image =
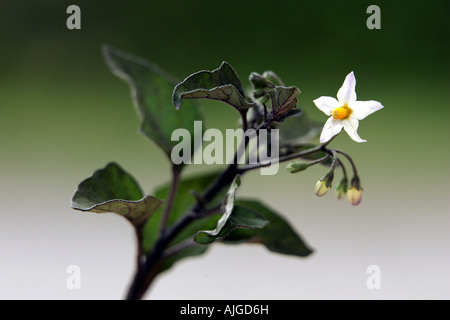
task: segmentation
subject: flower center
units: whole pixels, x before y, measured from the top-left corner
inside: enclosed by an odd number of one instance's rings
[[[352,109],[347,106],[347,104],[346,104],[341,107],[339,107],[335,109],[332,111],[332,115],[334,119],[348,119],[353,111]]]

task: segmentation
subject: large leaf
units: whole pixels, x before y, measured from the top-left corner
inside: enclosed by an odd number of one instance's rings
[[[286,220],[275,211],[257,200],[240,200],[235,201],[236,206],[244,207],[262,214],[269,222],[263,229],[237,229],[230,233],[223,241],[226,243],[239,243],[246,242],[263,244],[267,249],[273,252],[289,255],[293,255],[303,257],[310,255],[313,251],[305,242],[302,238],[290,225]]]
[[[170,158],[172,148],[180,143],[193,143],[195,134],[199,135],[204,133],[194,131],[194,121],[202,121],[203,119],[199,109],[195,102],[189,102],[190,106],[181,110],[177,111],[170,105],[172,93],[177,80],[152,63],[146,60],[121,51],[112,47],[104,45],[103,52],[106,62],[115,75],[127,81],[131,88],[132,95],[134,102],[138,109],[142,119],[141,126],[141,132],[157,144],[165,153]],[[173,131],[180,128],[186,129],[190,134],[192,141],[173,142],[171,138]],[[191,149],[193,154],[195,150]]]
[[[247,102],[242,87],[241,82],[233,68],[226,62],[223,62],[219,68],[212,71],[202,71],[192,74],[176,86],[173,92],[173,103],[177,110],[179,109],[184,99],[210,99],[222,101],[234,107],[239,111],[244,111],[254,106],[255,104],[251,102]]]
[[[127,219],[135,225],[140,225],[146,221],[161,205],[162,201],[152,196],[144,196],[142,191],[135,179],[128,173],[123,170],[117,163],[109,163],[105,168],[95,171],[93,175],[80,183],[77,190],[73,196],[71,204],[74,209],[87,212],[103,213],[108,212],[119,214]]]
[[[230,215],[224,214],[218,222],[214,230],[199,231],[194,238],[196,242],[203,245],[213,243],[213,242],[222,240],[226,237],[233,231],[240,228],[251,229],[259,229],[264,227],[268,222],[263,215],[249,208],[238,206],[235,205]]]

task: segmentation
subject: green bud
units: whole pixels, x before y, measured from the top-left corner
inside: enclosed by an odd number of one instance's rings
[[[284,86],[284,85],[282,81],[274,72],[270,71],[265,71],[261,76],[259,73],[253,72],[250,74],[249,79],[255,89],[259,90],[262,89],[267,90],[275,88],[277,86]]]
[[[266,93],[264,90],[258,90],[253,93],[253,97],[256,99],[263,97]]]
[[[347,193],[348,187],[348,180],[344,177],[340,182],[336,188],[336,193],[337,197],[339,200],[344,198],[345,194]]]
[[[287,171],[291,173],[295,173],[306,170],[309,166],[309,164],[305,162],[290,162],[286,167]]]
[[[262,76],[266,79],[268,80],[277,86],[284,86],[284,84],[282,80],[280,79],[278,75],[277,75],[272,71],[265,71]]]
[[[269,87],[270,87],[270,83],[264,76],[259,74],[255,72],[252,72],[249,77],[250,82],[252,83],[255,89],[265,89]]]

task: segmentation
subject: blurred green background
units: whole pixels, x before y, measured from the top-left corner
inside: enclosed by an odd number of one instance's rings
[[[360,122],[359,134],[368,143],[358,144],[342,133],[332,145],[351,154],[357,163],[365,192],[362,204],[355,208],[329,195],[320,199],[313,194],[314,183],[324,174],[323,168],[313,168],[304,174],[288,175],[282,166],[278,176],[264,177],[252,173],[244,180],[241,195],[260,197],[283,213],[318,252],[306,261],[273,255],[261,249],[220,247],[207,257],[186,262],[186,270],[182,263],[155,286],[154,298],[212,298],[450,298],[449,217],[449,100],[449,27],[450,5],[448,1],[197,1],[5,1],[0,2],[0,151],[0,250],[5,258],[0,263],[0,298],[121,298],[133,269],[134,248],[131,229],[119,218],[112,215],[84,215],[70,210],[69,201],[78,183],[109,161],[116,161],[137,178],[146,192],[167,179],[169,171],[162,153],[138,131],[139,121],[131,101],[128,86],[111,74],[101,56],[100,46],[106,43],[150,60],[180,79],[202,69],[212,70],[225,60],[233,66],[247,87],[250,72],[275,71],[287,84],[300,87],[299,106],[314,119],[323,122],[327,119],[311,102],[320,95],[335,96],[348,72],[355,71],[358,99],[380,101],[385,108]],[[189,286],[227,279],[222,273],[199,271],[205,264],[217,269],[223,256],[243,259],[242,265],[228,271],[244,278],[237,287],[231,287],[209,297],[188,290]],[[236,112],[220,102],[201,102],[209,127],[234,128],[237,120]],[[71,291],[65,288],[65,267],[78,263],[85,272],[83,290]],[[381,265],[386,285],[378,292],[367,290],[365,268],[371,264]],[[269,266],[285,266],[286,270],[274,273],[265,287],[256,277],[249,256],[268,266],[261,273],[269,272]],[[81,9],[81,30],[68,30],[66,7],[76,3]],[[373,3],[381,8],[381,30],[368,30],[366,8]],[[254,287],[261,289],[255,297]],[[210,169],[195,167],[192,171]]]

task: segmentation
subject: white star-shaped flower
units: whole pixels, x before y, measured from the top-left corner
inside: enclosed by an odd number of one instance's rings
[[[325,143],[340,132],[343,128],[354,141],[359,142],[366,142],[366,140],[361,139],[357,132],[359,121],[363,119],[374,112],[383,108],[380,102],[371,100],[369,101],[357,101],[356,91],[355,93],[356,80],[353,71],[347,75],[342,86],[337,93],[337,99],[332,97],[324,96],[320,97],[314,101],[315,105],[330,118],[326,121],[320,137],[320,143]]]

